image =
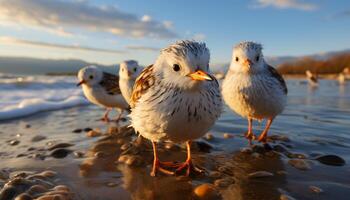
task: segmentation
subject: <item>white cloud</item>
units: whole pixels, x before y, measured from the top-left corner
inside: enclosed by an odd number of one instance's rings
[[[0,38],[0,43],[9,44],[18,44],[36,46],[41,47],[56,48],[72,50],[76,50],[89,51],[107,53],[120,54],[125,53],[125,51],[108,49],[98,48],[85,46],[81,46],[78,44],[67,45],[65,44],[59,44],[51,43],[36,41],[26,40],[20,39],[13,37],[9,37],[3,36],[1,37]]]
[[[83,29],[83,31],[98,32],[104,32],[124,37],[139,38],[148,37],[165,39],[174,38],[178,35],[162,22],[152,19],[150,16],[146,15],[141,18],[133,14],[124,12],[117,8],[112,6],[108,7],[104,6],[95,6],[88,3],[88,1],[48,0],[0,0],[0,20],[4,20],[8,22],[49,29],[60,32],[61,34],[66,33],[68,34],[74,30]]]
[[[317,9],[318,7],[316,4],[308,3],[302,0],[256,0],[256,4],[255,7],[270,7],[268,6],[274,7],[280,9],[291,9],[289,8],[295,9],[309,11]]]

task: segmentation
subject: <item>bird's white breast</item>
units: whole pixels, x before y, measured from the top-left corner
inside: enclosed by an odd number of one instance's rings
[[[134,86],[134,80],[130,79],[120,78],[119,81],[119,85],[122,95],[128,103],[130,103],[130,99],[132,94],[133,84]]]
[[[153,141],[164,140],[170,140],[175,142],[179,142],[196,139],[204,135],[215,122],[221,113],[222,107],[221,97],[218,85],[215,83],[210,83],[198,91],[187,91],[172,87],[160,84],[154,87],[151,87],[137,102],[130,115],[133,127],[144,137]]]
[[[271,76],[268,72],[251,75],[243,73],[237,73],[229,72],[223,82],[222,88],[222,92],[223,98],[227,105],[238,114],[244,117],[251,117],[257,119],[262,119],[272,117],[274,117],[282,112],[286,104],[287,97],[279,83],[278,80]]]
[[[103,87],[99,86],[90,87],[86,85],[83,85],[83,90],[84,94],[89,101],[97,105],[99,105],[103,107],[107,107],[111,108],[115,107],[123,109],[127,109],[128,108],[128,104],[121,94],[116,94],[112,95],[107,93],[105,89]]]

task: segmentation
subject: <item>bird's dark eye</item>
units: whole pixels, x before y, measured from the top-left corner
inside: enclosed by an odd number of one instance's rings
[[[259,61],[260,57],[258,56],[260,55],[256,56],[256,61]]]
[[[122,72],[124,71],[124,68],[121,68]]]
[[[93,79],[94,77],[95,76],[91,75],[90,74],[89,79]]]
[[[174,64],[173,66],[173,70],[177,72],[178,71],[180,70],[180,66],[178,64]]]
[[[137,68],[134,68],[134,72],[138,71],[137,70]]]
[[[239,58],[237,57],[235,59],[237,63],[239,60]]]

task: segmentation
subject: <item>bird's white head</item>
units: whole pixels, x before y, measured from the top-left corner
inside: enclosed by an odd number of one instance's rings
[[[92,86],[99,83],[102,80],[103,76],[103,71],[99,68],[95,66],[88,66],[83,68],[78,72],[78,76],[79,82],[77,85],[78,86],[85,84],[91,87]]]
[[[121,63],[120,62],[119,75],[121,79],[128,79],[135,80],[139,74],[141,70],[141,67],[139,66],[137,61],[133,60],[128,60]]]
[[[193,90],[199,87],[209,81],[213,80],[213,76],[209,74],[209,65],[210,55],[209,50],[204,43],[193,41],[186,40],[182,41],[179,41],[169,46],[161,51],[160,55],[156,61],[154,65],[154,69],[155,73],[162,77],[162,78],[166,83],[173,84],[177,87],[184,89]]]
[[[238,44],[233,48],[232,61],[231,60],[230,70],[237,73],[247,73],[251,74],[260,72],[260,71],[264,70],[265,66],[265,63],[262,52],[262,45],[258,43],[247,41]]]

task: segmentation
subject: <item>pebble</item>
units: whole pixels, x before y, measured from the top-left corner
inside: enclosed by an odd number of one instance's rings
[[[179,146],[171,142],[167,142],[166,144],[165,142],[164,148],[168,150],[175,151],[177,151],[181,149]]]
[[[20,143],[20,141],[16,140],[12,140],[8,143],[13,146],[14,146]]]
[[[324,164],[328,165],[337,166],[342,166],[346,164],[344,163],[346,163],[344,159],[336,155],[321,155],[323,156],[319,156],[314,159]]]
[[[50,155],[55,158],[62,158],[66,157],[70,152],[71,154],[71,150],[62,148],[57,148],[59,149],[54,149],[56,150],[52,151]]]
[[[310,170],[311,168],[310,164],[304,160],[302,159],[291,159],[288,161],[288,165],[289,164],[294,167],[300,170],[307,171],[305,170]]]
[[[280,199],[281,200],[296,200],[296,199],[290,196],[285,194],[281,194]]]
[[[235,182],[234,179],[227,177],[226,178],[218,179],[214,181],[214,185],[217,187],[227,187]]]
[[[47,171],[44,171],[38,174],[39,175],[41,175],[45,177],[52,178],[56,176],[57,174],[57,172],[49,170],[45,170]]]
[[[259,178],[270,177],[274,176],[274,174],[270,172],[264,171],[258,171],[248,174],[248,177],[251,178]]]
[[[30,197],[30,195],[26,193],[23,193],[21,194],[14,199],[17,200],[32,200],[33,199],[31,195]]]
[[[80,129],[75,129],[71,132],[76,133],[80,133],[84,130]]]
[[[88,132],[94,129],[88,127],[86,128],[84,128],[84,132]]]
[[[32,142],[36,142],[41,141],[46,139],[47,137],[39,135],[35,136],[31,139]]]
[[[99,151],[97,152],[93,155],[97,158],[103,158],[107,157],[107,154],[102,151]]]
[[[0,192],[0,199],[3,200],[8,200],[12,199],[16,196],[17,192],[16,188],[11,186],[7,186],[7,187],[5,186]]]
[[[51,151],[55,149],[61,148],[65,148],[68,147],[73,146],[73,144],[67,143],[60,143],[56,144],[48,148],[49,151]]]
[[[214,185],[205,183],[205,184],[200,185],[195,188],[194,190],[194,194],[197,199],[204,200],[210,200],[219,199],[220,197],[220,196]]]
[[[95,130],[90,130],[92,131],[87,132],[87,136],[90,137],[97,137],[102,135],[102,133]]]
[[[26,128],[31,128],[31,125],[30,124],[26,124],[25,127]]]
[[[120,150],[124,151],[131,147],[132,146],[128,143],[124,144],[120,147]]]
[[[110,182],[106,184],[108,187],[114,187],[118,186],[118,183],[112,182]]]
[[[220,166],[218,169],[219,172],[229,175],[232,175],[230,176],[234,175],[233,169],[227,166]]]
[[[33,155],[33,158],[40,159],[40,160],[44,160],[46,158],[45,155],[38,153],[37,153]]]
[[[247,147],[242,147],[244,148],[241,148],[240,152],[243,153],[252,153],[252,149]]]
[[[309,186],[310,191],[317,194],[321,193],[324,191],[322,189],[316,186]]]
[[[142,158],[139,156],[129,156],[127,160],[126,159],[125,164],[129,165],[130,166],[140,166],[143,162]]]
[[[45,195],[38,198],[35,200],[68,200],[68,198],[67,198],[63,195],[59,194],[55,194],[53,195]]]
[[[212,178],[218,178],[222,177],[222,173],[221,173],[218,171],[212,171],[209,173],[209,177]]]
[[[235,137],[233,135],[228,133],[224,133],[223,136],[225,139],[229,139]]]
[[[39,194],[44,193],[48,191],[47,188],[41,185],[33,185],[27,192],[30,194],[34,195],[35,194]]]
[[[17,136],[15,137],[21,137],[23,135],[19,133],[15,135]]]
[[[55,186],[53,189],[57,191],[63,191],[68,192],[71,190],[65,185],[57,185],[59,186]]]
[[[205,136],[205,139],[209,141],[213,140],[214,138],[214,137],[211,133],[207,133]]]
[[[82,158],[84,155],[84,153],[79,151],[76,151],[73,153],[75,157],[80,158]]]

